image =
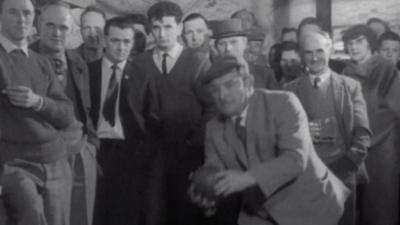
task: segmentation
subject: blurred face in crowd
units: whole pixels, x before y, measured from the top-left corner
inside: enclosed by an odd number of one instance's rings
[[[283,75],[284,76],[286,80],[290,80],[294,79],[300,75],[301,73],[302,67],[301,59],[299,55],[299,53],[294,50],[290,50],[286,51],[282,51],[281,57],[280,64],[282,69]]]
[[[151,24],[151,32],[155,40],[156,44],[156,45],[160,50],[164,51],[168,51],[172,49],[178,42],[178,38],[181,34],[182,30],[182,24],[176,22],[175,17],[171,16],[164,16],[166,17],[162,17],[160,20],[154,19],[152,19]]]
[[[209,30],[205,21],[201,18],[196,18],[191,20],[190,20],[183,23],[183,31],[184,29],[183,35],[186,45],[190,48],[198,48],[202,46],[206,42],[208,42]]]
[[[39,28],[40,36],[40,42],[45,46],[52,51],[57,52],[64,50],[67,40],[67,36],[71,30],[72,22],[72,17],[68,8],[63,6],[53,5],[48,7],[42,11],[40,18],[40,24]]]
[[[371,57],[372,53],[368,42],[365,36],[362,35],[352,40],[347,41],[345,44],[349,54],[352,60],[359,64],[364,62],[368,60]]]
[[[18,45],[22,42],[25,42],[31,31],[35,14],[34,7],[31,0],[4,0],[2,7],[0,18],[1,24],[1,31],[3,35],[15,44]]]
[[[131,50],[133,46],[134,34],[134,32],[132,28],[126,28],[122,29],[118,27],[114,26],[110,26],[109,30],[108,35],[105,36],[105,54],[106,56],[111,62],[116,63],[122,62],[128,58]]]
[[[243,56],[247,46],[247,38],[242,36],[235,36],[231,37],[221,38],[216,41],[216,46],[218,53],[219,57],[234,56]]]
[[[252,13],[246,10],[243,10],[234,16],[234,18],[239,19],[243,22],[242,23],[243,29],[249,29],[253,27],[256,21],[255,21],[253,16]]]
[[[81,32],[82,38],[84,42],[85,47],[90,48],[97,48],[102,47],[103,43],[103,31],[105,24],[105,20],[101,14],[97,12],[90,11],[85,14],[82,18],[81,23]]]
[[[306,67],[311,74],[316,75],[320,75],[325,72],[329,68],[328,64],[331,52],[331,46],[332,48],[331,40],[317,33],[306,34],[300,38],[300,42],[301,54]]]
[[[244,109],[246,107],[249,96],[250,91],[252,87],[251,78],[249,77],[244,77],[240,76],[236,70],[232,70],[232,72],[226,74],[220,77],[215,79],[209,84],[208,88],[214,100],[215,100],[216,106],[220,113],[227,116],[232,116],[239,115]]]
[[[369,23],[368,26],[376,33],[378,37],[386,31],[385,25],[379,22],[371,22],[373,23]]]
[[[400,57],[400,41],[392,40],[383,40],[380,47],[379,52],[383,57],[390,61],[395,65],[399,61]]]

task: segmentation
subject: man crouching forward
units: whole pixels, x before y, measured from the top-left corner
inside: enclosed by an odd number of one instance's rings
[[[189,195],[194,203],[210,212],[214,207],[218,207],[217,200],[237,193],[242,197],[240,214],[238,221],[238,225],[336,225],[343,213],[344,203],[350,192],[340,180],[331,173],[318,157],[315,151],[310,137],[307,118],[302,106],[296,96],[288,92],[253,89],[253,78],[237,59],[228,57],[214,63],[207,74],[203,77],[203,81],[214,98],[219,115],[208,123],[206,132],[205,147],[206,160],[202,168],[216,168],[218,172],[212,175],[215,182],[210,182],[216,198],[211,198],[199,189],[195,179],[189,190]]]

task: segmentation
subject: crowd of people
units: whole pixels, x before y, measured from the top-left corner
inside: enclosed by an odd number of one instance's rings
[[[399,65],[400,37],[387,23],[377,18],[372,18],[365,23],[351,26],[343,33],[342,40],[349,59],[341,60],[331,58],[334,50],[331,34],[316,18],[308,17],[302,20],[297,28],[283,28],[279,42],[270,47],[268,57],[263,54],[265,34],[257,25],[254,15],[249,10],[241,10],[222,20],[209,20],[198,12],[184,16],[180,5],[166,0],[151,5],[146,14],[133,14],[107,18],[105,12],[95,6],[88,6],[80,15],[80,27],[83,43],[76,49],[65,48],[73,21],[70,5],[62,1],[50,1],[38,7],[34,0],[0,0],[0,225],[275,225],[399,225],[399,149],[400,89]],[[212,172],[204,174],[206,182],[199,186],[192,176],[202,169]],[[37,40],[30,37],[33,26],[39,31]]]

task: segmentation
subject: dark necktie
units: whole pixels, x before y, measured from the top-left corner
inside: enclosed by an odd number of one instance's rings
[[[314,88],[319,88],[319,87],[321,80],[319,77],[316,77],[314,80],[313,84]]]
[[[162,71],[163,75],[167,75],[167,64],[166,60],[168,55],[167,53],[163,53],[162,66]]]
[[[235,130],[237,134],[237,135],[242,142],[245,147],[246,145],[246,130],[245,126],[242,125],[241,122],[243,118],[240,116],[235,119]]]
[[[56,58],[52,58],[56,75],[58,79],[64,88],[65,88],[66,84],[66,80],[65,78],[66,74],[65,73],[66,69],[66,65],[63,60]]]
[[[109,84],[104,103],[103,110],[102,112],[104,117],[105,121],[109,122],[111,126],[115,126],[115,121],[116,107],[117,99],[119,88],[119,84],[117,80],[116,74],[116,70],[118,69],[117,65],[114,65],[110,68],[112,68],[112,72]]]

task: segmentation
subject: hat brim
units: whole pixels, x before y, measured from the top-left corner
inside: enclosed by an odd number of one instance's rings
[[[231,32],[229,33],[220,34],[216,35],[212,35],[211,38],[215,39],[219,39],[224,38],[238,36],[243,36],[247,37],[247,34],[244,32]]]

